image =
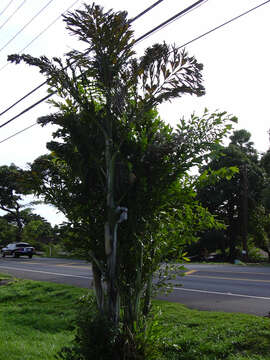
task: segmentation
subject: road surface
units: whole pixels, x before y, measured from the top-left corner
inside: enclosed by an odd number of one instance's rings
[[[270,311],[270,267],[225,265],[192,264],[188,264],[185,277],[179,277],[174,281],[173,292],[167,296],[163,295],[158,296],[159,299],[182,303],[191,308],[202,310],[207,310],[231,312],[238,312],[266,316]],[[91,267],[86,262],[79,260],[56,259],[46,258],[32,258],[34,259],[22,258],[17,259],[9,258],[0,258],[0,273],[7,273],[22,278],[68,284],[76,286],[89,288],[92,284],[92,276]]]

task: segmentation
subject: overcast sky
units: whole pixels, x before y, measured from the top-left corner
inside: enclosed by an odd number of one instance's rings
[[[163,119],[173,125],[183,116],[187,117],[193,112],[199,115],[206,106],[210,111],[224,110],[238,117],[239,122],[235,129],[244,128],[252,133],[252,138],[258,151],[263,152],[269,148],[268,131],[270,127],[269,117],[270,51],[269,44],[270,2],[268,2],[256,10],[196,41],[186,47],[189,54],[195,56],[204,66],[203,76],[206,95],[200,98],[186,96],[172,103],[162,105],[159,110]],[[38,69],[24,65],[7,64],[7,55],[20,52],[38,35],[43,31],[45,32],[22,52],[34,55],[59,56],[77,46],[77,41],[68,34],[61,19],[56,20],[67,8],[78,9],[84,1],[67,0],[1,0],[0,5],[0,113],[46,79],[38,73]],[[139,43],[135,48],[139,55],[151,44],[164,41],[180,46],[215,27],[248,10],[262,3],[264,0],[208,0],[194,10]],[[22,167],[46,152],[46,143],[50,138],[52,127],[42,128],[35,126],[28,130],[0,144],[0,165],[8,165],[12,163]],[[153,10],[133,23],[135,39],[196,1],[194,0],[165,0]],[[38,117],[53,111],[46,102],[34,108],[8,125],[0,129],[0,141],[33,124]],[[101,0],[95,2],[107,9],[128,10],[130,19],[155,2],[155,0]],[[46,95],[46,87],[43,87],[9,111],[0,117],[0,125]],[[52,209],[39,207],[39,213],[53,223],[60,222],[63,218]],[[45,31],[48,26],[55,21],[53,25]],[[35,20],[30,21],[36,15]],[[14,13],[19,6],[18,12]]]

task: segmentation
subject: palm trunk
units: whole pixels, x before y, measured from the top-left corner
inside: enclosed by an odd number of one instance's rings
[[[95,293],[98,306],[99,309],[103,314],[104,310],[104,292],[102,282],[102,276],[101,272],[95,263],[93,261],[92,266],[93,276],[94,280],[93,285]]]
[[[107,204],[107,221],[105,224],[105,251],[107,259],[107,284],[108,306],[108,312],[110,320],[117,326],[119,321],[120,304],[119,298],[119,294],[117,284],[117,215],[115,206],[114,193],[114,180],[115,160],[116,154],[113,154],[112,141],[109,136],[105,141],[106,170],[107,192],[106,202]]]
[[[151,309],[151,305],[152,287],[152,277],[153,276],[149,275],[148,281],[147,281],[145,293],[144,302],[143,312],[144,316],[147,316],[149,313]]]

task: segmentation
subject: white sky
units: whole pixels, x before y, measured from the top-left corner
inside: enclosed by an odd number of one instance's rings
[[[186,50],[204,64],[204,85],[206,89],[206,96],[199,98],[186,96],[174,102],[163,105],[160,109],[161,117],[173,125],[183,116],[187,117],[193,112],[200,115],[206,106],[210,111],[224,110],[238,117],[239,121],[235,129],[244,128],[252,133],[252,138],[258,151],[265,152],[269,147],[268,129],[270,129],[269,114],[270,55],[269,36],[270,2],[260,8],[187,46]],[[49,0],[14,0],[0,18],[0,113],[46,79],[38,73],[38,68],[21,65],[6,64],[7,55],[20,52],[29,42],[69,7],[73,4],[76,0],[53,0],[43,12],[12,41],[6,46],[7,42],[39,11],[47,4]],[[164,41],[179,46],[249,9],[261,4],[264,0],[209,0],[199,7],[141,42],[136,46],[139,56],[148,45]],[[25,167],[27,163],[46,152],[46,142],[50,140],[52,127],[41,128],[37,126],[5,142],[0,144],[0,165],[8,165],[12,162],[21,167]],[[76,39],[70,37],[64,27],[63,23],[60,19],[23,52],[33,55],[59,56],[77,45]],[[194,0],[164,0],[161,4],[133,24],[136,38],[196,1]],[[0,141],[34,123],[38,117],[47,114],[52,111],[47,103],[39,105],[0,130]],[[106,9],[127,10],[131,18],[155,2],[155,0],[100,0],[95,2]],[[43,87],[4,115],[0,117],[0,125],[46,95],[46,87]],[[63,218],[51,208],[40,206],[36,211],[53,223],[61,222]],[[3,26],[8,18],[23,1],[25,2],[18,12]],[[0,14],[8,4],[11,0],[0,0]],[[79,0],[73,9],[78,9],[84,1]]]

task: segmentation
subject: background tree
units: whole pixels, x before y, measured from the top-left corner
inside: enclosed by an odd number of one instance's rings
[[[52,245],[55,241],[56,243],[56,237],[52,227],[50,223],[43,218],[39,216],[36,217],[38,218],[30,220],[24,227],[22,233],[22,239],[23,241],[31,243],[36,249],[41,251],[45,249],[47,247],[44,245]]]
[[[253,144],[250,140],[250,134],[245,130],[234,131],[234,134],[230,137],[231,141],[227,147],[221,147],[207,165],[202,167],[200,171],[211,170],[217,170],[221,168],[234,166],[239,169],[238,174],[235,174],[230,181],[224,178],[205,187],[199,189],[199,198],[203,205],[207,207],[210,212],[214,214],[227,225],[226,237],[221,236],[222,241],[220,245],[223,253],[228,246],[229,248],[229,259],[234,260],[236,256],[236,246],[242,243],[244,234],[249,228],[244,228],[245,220],[245,211],[249,210],[247,215],[251,218],[252,213],[260,202],[261,191],[264,181],[263,172],[260,166],[257,151],[253,148]]]
[[[269,150],[264,153],[263,153],[261,158],[260,161],[260,165],[262,168],[264,172],[264,176],[265,180],[263,189],[262,190],[262,204],[264,207],[266,211],[270,213],[270,150]]]
[[[269,212],[264,206],[260,204],[253,213],[251,219],[250,233],[253,244],[258,248],[262,250],[267,253],[268,257],[268,262],[270,262],[270,216]]]
[[[256,210],[253,215],[252,222],[252,227],[251,232],[252,238],[256,246],[268,254],[268,260],[270,263],[270,200],[270,152],[268,149],[262,156],[260,160],[260,165],[263,170],[264,174],[264,183],[262,189],[261,198],[261,202]]]
[[[9,223],[5,218],[1,217],[0,218],[0,247],[4,247],[5,246],[9,243],[15,242],[16,240],[17,231],[17,227]]]
[[[9,166],[0,166],[0,209],[7,213],[5,217],[7,221],[11,223],[15,223],[17,227],[16,241],[21,241],[22,232],[23,226],[23,214],[26,214],[23,211],[25,205],[23,202],[23,196],[31,193],[31,190],[28,186],[26,181],[25,172],[13,164]]]

